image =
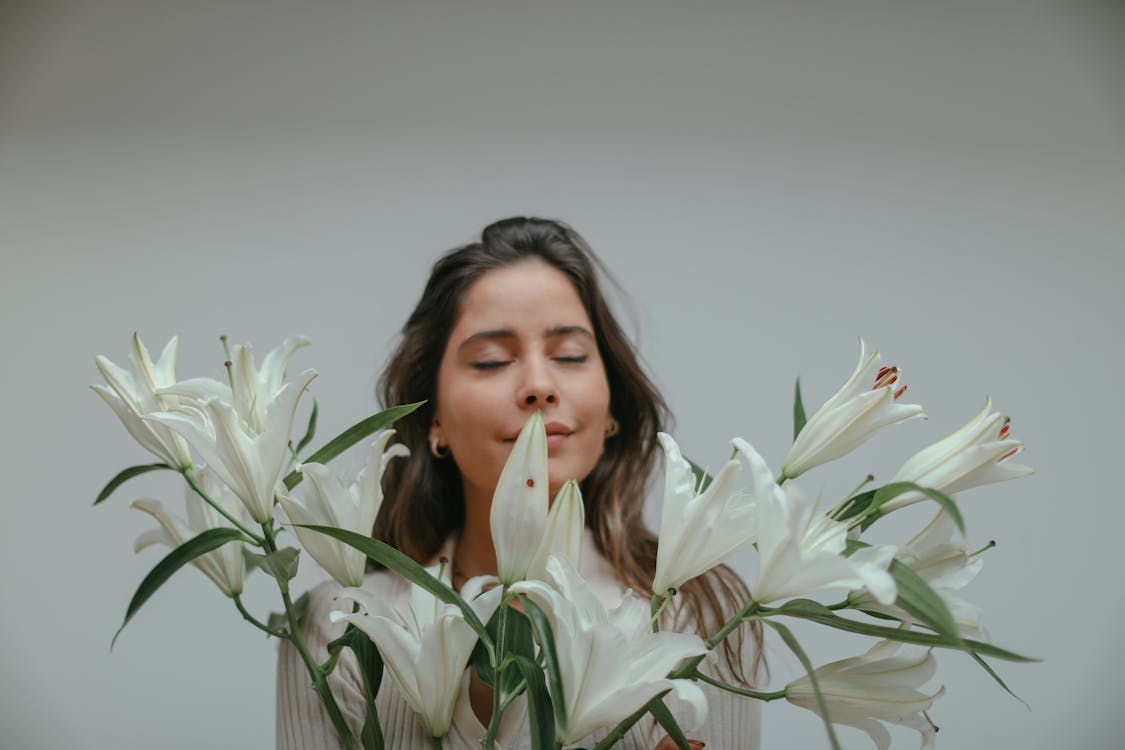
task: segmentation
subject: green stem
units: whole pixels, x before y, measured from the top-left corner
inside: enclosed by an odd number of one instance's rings
[[[655,633],[659,632],[659,617],[674,595],[674,590],[671,589],[663,594],[654,594],[650,603],[651,621],[652,631]]]
[[[315,691],[321,699],[323,705],[344,747],[348,750],[360,750],[328,685],[325,673],[320,669],[306,645],[290,595],[287,581],[275,578],[278,583],[290,629],[289,639],[297,650],[306,666]],[[265,536],[264,541],[267,554],[278,551],[273,529],[269,524],[261,524]]]
[[[508,601],[508,588],[506,584],[502,590],[501,602],[498,613],[498,623],[495,659],[492,665],[493,673],[492,699],[493,697],[492,713],[485,737],[481,740],[483,750],[492,750],[498,731],[502,711],[501,704],[501,686],[502,682],[501,667],[504,657],[507,623],[509,606]]]
[[[269,635],[280,638],[288,637],[285,634],[274,630],[262,623],[246,610],[241,600],[240,596],[233,596],[233,600],[237,608],[245,620],[256,627]]]
[[[752,599],[744,608],[727,622],[714,634],[704,641],[708,651],[712,650],[749,617],[757,613],[760,605]],[[699,655],[688,660],[678,669],[671,671],[668,676],[670,679],[689,678],[695,674],[697,666],[704,660],[704,655]]]
[[[433,750],[442,750],[442,737],[433,737],[432,742]]]
[[[721,689],[740,695],[761,700],[766,702],[781,699],[786,697],[786,691],[782,690],[771,692],[760,692],[736,687],[714,679],[700,672],[696,671],[692,678],[697,679]]]
[[[199,495],[202,499],[234,525],[234,527],[246,534],[257,546],[261,547],[265,546],[264,539],[250,531],[244,525],[222,508],[209,497],[198,484],[192,475],[192,470],[189,466],[181,470],[181,472],[187,482],[194,492]]]

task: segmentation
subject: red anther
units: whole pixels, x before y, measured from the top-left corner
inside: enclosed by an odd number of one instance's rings
[[[1014,448],[1003,455],[997,459],[997,462],[1002,461],[1008,458],[1018,452],[1018,448]]]
[[[893,400],[897,400],[907,389],[907,385],[904,385],[896,391],[893,396]]]
[[[1007,438],[1009,434],[1010,430],[1010,418],[1006,417],[1002,426],[999,432],[999,439],[1003,440]]]
[[[897,380],[898,372],[898,367],[883,367],[880,370],[873,387],[875,389],[893,384]]]

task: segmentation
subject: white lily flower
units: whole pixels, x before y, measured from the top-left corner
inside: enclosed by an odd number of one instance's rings
[[[742,467],[737,459],[729,460],[719,471],[705,491],[697,494],[694,477],[690,465],[671,436],[660,432],[658,436],[665,453],[665,484],[653,592],[661,593],[680,588],[684,583],[717,565],[736,550],[756,538],[755,511],[755,497],[733,483]],[[747,443],[737,440],[732,443],[739,452],[757,454]],[[768,485],[774,486],[773,476],[767,476]],[[751,472],[759,467],[751,460]]]
[[[160,527],[149,530],[137,536],[133,551],[138,552],[154,543],[162,543],[173,550],[203,532],[215,528],[234,528],[231,524],[189,487],[185,490],[186,521],[170,511],[159,500],[137,499],[130,505],[151,515],[160,523]],[[232,597],[239,595],[243,589],[244,565],[241,542],[233,541],[193,559],[191,563],[208,576],[225,595]],[[214,502],[236,519],[240,511],[239,501],[228,489],[213,479],[209,472],[200,469],[195,471],[197,482]]]
[[[266,407],[276,399],[284,386],[289,361],[296,350],[310,344],[311,340],[305,335],[287,337],[282,343],[267,353],[260,369],[256,366],[251,343],[235,345],[230,348],[230,378],[226,382],[210,378],[193,378],[170,384],[162,392],[191,398],[200,403],[215,399],[232,405],[240,418],[255,432],[261,432],[264,423]]]
[[[332,468],[318,463],[306,463],[297,468],[306,478],[290,495],[280,494],[279,500],[291,524],[333,526],[369,536],[383,500],[381,478],[390,458],[409,454],[408,448],[400,443],[387,448],[387,443],[396,432],[392,430],[380,430],[369,445],[367,461],[358,473],[346,464],[335,463]],[[362,586],[367,557],[360,551],[329,536],[295,525],[293,529],[303,548],[342,586]]]
[[[906,543],[895,555],[896,559],[908,566],[925,581],[946,604],[962,636],[982,640],[988,640],[987,631],[981,626],[981,609],[961,597],[957,592],[976,577],[983,565],[980,555],[971,554],[966,547],[960,530],[944,510],[940,510],[927,525]],[[912,624],[917,621],[898,606],[880,604],[866,592],[856,592],[849,597],[850,604],[858,609],[880,612]]]
[[[317,373],[311,369],[303,372],[296,381],[285,384],[268,403],[255,405],[262,415],[258,427],[242,419],[231,404],[213,398],[202,402],[198,407],[183,405],[175,410],[147,415],[146,419],[166,426],[181,434],[222,481],[236,493],[256,523],[266,523],[271,519],[275,494],[285,489],[280,480],[290,454],[288,444],[298,401]]]
[[[861,337],[859,361],[851,377],[839,391],[819,408],[807,422],[795,440],[781,466],[781,475],[786,478],[793,478],[816,466],[838,458],[852,451],[878,431],[888,426],[916,417],[925,416],[921,406],[896,403],[906,389],[906,385],[897,385],[900,374],[899,368],[882,366],[879,351],[868,356],[865,342]]]
[[[537,410],[529,417],[517,438],[502,471],[494,493],[490,514],[491,531],[496,554],[499,579],[506,585],[525,578],[534,565],[540,545],[546,533],[549,500],[547,460],[548,450],[545,429],[541,413]]]
[[[555,586],[539,581],[523,581],[511,586],[512,591],[524,594],[543,609],[551,623],[560,667],[563,696],[551,695],[554,701],[562,700],[565,707],[566,731],[558,727],[557,739],[566,745],[578,742],[599,729],[612,726],[644,705],[656,695],[671,689],[692,708],[694,726],[701,725],[706,715],[706,699],[699,686],[686,679],[668,679],[665,675],[683,659],[706,653],[706,646],[697,635],[671,632],[652,633],[649,603],[628,592],[616,608],[607,611],[568,560],[552,556],[547,563],[548,576]]]
[[[933,676],[936,666],[933,655],[928,651],[917,657],[895,655],[900,645],[891,641],[882,641],[863,655],[830,663],[816,669],[815,673],[831,719],[835,723],[857,727],[868,734],[879,750],[890,748],[890,734],[881,722],[897,724],[917,730],[922,736],[922,750],[933,748],[936,729],[923,714],[944,692],[944,686],[930,696],[918,689]],[[787,701],[820,714],[810,679],[806,674],[785,687]]]
[[[175,369],[178,350],[178,337],[172,337],[165,346],[158,360],[154,363],[138,334],[134,333],[129,371],[120,367],[100,354],[95,361],[109,387],[98,384],[90,386],[113,410],[133,438],[144,448],[175,469],[182,470],[193,465],[188,445],[181,436],[164,426],[144,421],[143,415],[173,408],[180,402],[178,397],[158,393],[159,390],[176,382]]]
[[[584,506],[581,491],[576,480],[570,479],[565,482],[558,492],[548,511],[546,529],[533,563],[528,571],[527,579],[546,580],[546,562],[553,555],[566,558],[577,568],[580,564],[582,539],[585,526]]]
[[[424,589],[413,584],[409,612],[392,611],[384,602],[365,589],[349,588],[341,590],[337,597],[354,600],[364,609],[363,613],[331,612],[332,621],[346,620],[362,630],[375,643],[391,676],[399,687],[405,700],[418,715],[424,729],[431,737],[441,737],[448,733],[454,708],[462,685],[462,677],[477,640],[476,632],[465,622],[463,613],[456,606],[442,602]],[[461,594],[482,622],[488,621],[501,601],[502,589],[498,586],[481,594],[482,587],[489,577],[476,577],[465,583]],[[438,567],[427,569],[436,576]]]
[[[892,604],[897,596],[897,587],[888,569],[896,549],[890,545],[875,545],[863,548],[846,557],[847,524],[832,519],[817,507],[804,501],[792,485],[778,487],[778,492],[763,494],[758,501],[758,540],[759,566],[758,581],[751,589],[755,600],[762,604],[836,588],[867,588],[880,603]]]
[[[983,409],[965,425],[947,437],[923,449],[906,461],[890,481],[907,481],[948,494],[954,493],[982,485],[1022,477],[1034,472],[1030,467],[1008,460],[1023,449],[1023,442],[1010,437],[1010,419],[999,412],[991,413],[991,400],[987,398]],[[923,500],[926,495],[912,490],[902,494],[885,503],[881,509],[888,511]]]

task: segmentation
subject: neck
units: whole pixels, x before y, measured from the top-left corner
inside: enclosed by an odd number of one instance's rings
[[[465,502],[465,522],[454,554],[453,567],[454,576],[462,579],[454,582],[456,587],[469,578],[480,575],[495,575],[497,571],[496,553],[492,540],[490,519],[491,493],[476,492],[473,488],[466,486],[464,490]]]

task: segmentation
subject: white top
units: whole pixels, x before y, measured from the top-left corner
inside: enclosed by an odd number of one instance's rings
[[[295,646],[284,640],[279,651],[277,679],[277,750],[336,749],[341,747],[333,726],[312,686],[305,666]],[[704,741],[710,750],[732,748],[758,750],[760,739],[760,703],[699,682],[708,700],[708,714],[704,726],[689,730],[671,697],[667,702],[688,737]],[[376,706],[387,749],[430,750],[434,746],[392,679],[386,674],[377,693]],[[319,664],[328,658],[326,645],[343,634],[346,622],[331,623],[327,614],[340,606],[333,598],[341,587],[330,579],[309,591],[309,606],[302,624],[308,649]],[[344,649],[328,682],[342,712],[357,738],[365,719],[366,707],[358,666],[350,649]],[[583,538],[580,572],[606,607],[613,607],[621,600],[624,590],[607,561],[598,552],[588,529]],[[461,693],[454,710],[452,726],[442,745],[445,750],[478,750],[486,730],[471,708],[467,686]],[[530,730],[525,696],[518,697],[503,713],[496,741],[497,750],[525,750],[530,747]],[[383,570],[367,574],[363,586],[397,608],[408,607],[411,584],[391,571]],[[665,732],[648,716],[644,717],[616,746],[625,750],[653,750]],[[751,675],[755,652],[751,642],[743,650],[744,674]],[[726,668],[712,665],[707,671],[719,679],[734,681]],[[592,747],[608,728],[584,740],[583,745]],[[452,560],[453,543],[450,539],[441,553]],[[465,685],[470,676],[466,669]]]

